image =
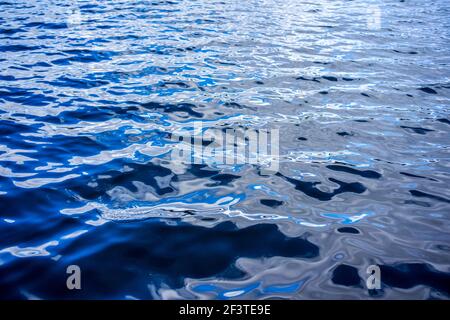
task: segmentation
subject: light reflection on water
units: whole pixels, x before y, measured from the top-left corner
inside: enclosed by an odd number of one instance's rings
[[[450,285],[448,136],[450,7],[446,1],[304,1],[136,1],[6,1],[0,3],[0,234],[0,298],[93,298],[138,299],[198,298],[217,299],[250,298],[330,299],[340,298],[448,298]],[[207,128],[280,128],[279,173],[263,175],[257,165],[176,164],[169,161],[174,144],[170,137],[199,121]],[[82,292],[65,290],[66,266],[79,264],[85,276]],[[381,265],[383,289],[370,293],[364,286],[367,265]]]

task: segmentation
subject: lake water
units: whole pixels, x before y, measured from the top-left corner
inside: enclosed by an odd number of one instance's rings
[[[0,0],[0,299],[108,299],[279,299],[448,299],[450,294],[450,68],[450,2],[445,0],[329,1],[205,1],[99,1],[44,1]],[[198,124],[214,129],[279,130],[277,172],[262,174],[263,163],[173,163],[171,151],[179,144],[172,139],[178,131]],[[81,290],[66,289],[67,269],[72,264],[81,269]],[[373,264],[380,267],[381,289],[368,289],[366,269]]]

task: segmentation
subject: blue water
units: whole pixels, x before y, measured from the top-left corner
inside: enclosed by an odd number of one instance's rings
[[[447,0],[327,1],[198,1],[0,0],[0,299],[238,299],[355,299],[448,299],[450,295],[450,71],[450,4]],[[264,175],[258,165],[172,164],[170,157],[172,132],[200,120],[207,127],[279,128],[280,132],[279,173]],[[380,265],[382,288],[369,290],[366,286],[367,266]],[[67,290],[67,266],[80,266],[82,290]]]

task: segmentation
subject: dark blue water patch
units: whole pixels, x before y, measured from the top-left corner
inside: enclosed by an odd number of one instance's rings
[[[1,195],[0,207],[1,217],[16,220],[22,219],[30,224],[35,223],[38,227],[41,223],[45,224],[45,220],[54,216],[59,217],[59,213],[57,209],[54,210],[49,213],[48,208],[48,203],[51,202],[54,206],[56,208],[76,202],[71,195],[54,188],[42,187],[38,191],[31,189],[10,188],[7,194]],[[24,201],[16,201],[19,196]],[[18,232],[17,236],[21,237],[21,232]],[[0,185],[3,186],[4,182]]]
[[[24,26],[28,28],[48,29],[51,30],[65,29],[67,28],[67,24],[64,22],[29,22],[31,23],[26,23]]]
[[[350,133],[345,131],[342,131],[335,133],[340,136],[353,136],[354,134],[355,133]]]
[[[171,87],[187,88],[191,87],[188,84],[181,81],[163,81],[156,84],[160,87],[164,88]]]
[[[417,89],[419,90],[429,94],[437,94],[437,92],[433,89],[429,87],[424,87]]]
[[[156,102],[146,102],[141,104],[142,107],[148,110],[162,111],[169,114],[171,113],[178,112],[186,112],[189,116],[199,118],[203,118],[204,114],[194,110],[198,108],[199,107],[195,105],[190,103],[170,104],[164,104]]]
[[[3,28],[1,29],[0,30],[0,34],[3,35],[14,35],[15,33],[26,32],[24,29],[20,28]],[[9,37],[4,37],[7,38]]]
[[[4,138],[7,136],[12,135],[16,135],[20,133],[30,132],[34,132],[35,130],[31,127],[30,126],[18,123],[12,120],[0,120],[0,135]]]
[[[32,51],[37,50],[45,47],[40,46],[34,46],[22,45],[16,44],[18,45],[4,45],[0,46],[0,52],[13,52]]]
[[[450,250],[450,246],[441,244],[436,244],[435,247],[436,248],[439,250],[449,252]]]
[[[56,236],[64,236],[73,232],[73,230],[80,229],[90,229],[82,221],[68,216],[60,217],[56,212],[52,215],[41,216],[33,215],[27,215],[26,212],[21,214],[7,214],[4,216],[11,216],[19,222],[17,227],[14,223],[8,224],[4,223],[0,224],[0,231],[2,235],[2,244],[7,247],[12,247],[19,243],[21,243],[22,248],[37,246],[48,240],[47,235],[50,233]],[[37,199],[34,195],[29,199]],[[56,203],[59,199],[54,199]],[[10,208],[10,212],[14,208]]]
[[[315,76],[314,78],[310,78],[310,79],[303,76],[300,76],[295,79],[297,80],[310,81],[320,83],[320,79],[319,81]]]
[[[61,52],[66,55],[70,55],[69,57],[56,59],[51,61],[52,64],[59,65],[70,65],[76,62],[88,63],[95,62],[99,62],[103,61],[110,60],[119,54],[118,52],[106,51],[91,50],[85,49],[73,49],[69,50],[65,50]]]
[[[240,178],[240,176],[239,175],[225,174],[219,174],[219,173],[210,177],[210,180],[215,181],[214,183],[208,183],[207,186],[210,187],[222,186],[231,184],[234,181]]]
[[[279,293],[294,293],[297,291],[304,285],[305,281],[299,281],[292,284],[284,285],[274,285],[266,286],[263,290],[264,293],[270,293],[268,294]]]
[[[52,116],[34,117],[35,120],[39,122],[44,122],[56,124],[75,124],[81,121],[94,122],[100,122],[109,120],[114,114],[111,112],[107,112],[95,107],[81,107],[77,110],[65,111],[61,113],[56,116]]]
[[[48,162],[56,162],[65,163],[73,157],[80,156],[93,156],[104,150],[112,150],[95,137],[85,136],[80,136],[74,137],[62,135],[55,135],[50,138],[46,137],[35,138],[35,141],[43,143],[39,144],[36,144],[32,142],[23,140],[19,142],[16,141],[16,137],[27,131],[20,131],[20,128],[13,128],[14,129],[18,129],[6,137],[5,136],[3,141],[5,145],[17,148],[22,148],[25,155],[27,150],[36,150],[32,154],[33,160],[19,166],[12,164],[8,165],[18,171],[15,172],[27,172],[26,170],[32,170],[38,166],[43,166]],[[53,173],[49,173],[45,175],[47,177],[58,176]],[[11,130],[11,128],[3,126],[3,130]],[[22,178],[17,178],[17,180],[22,180]],[[0,121],[0,129],[2,127]],[[30,129],[31,127],[26,128]]]
[[[261,199],[260,202],[262,204],[269,207],[275,208],[280,206],[283,205],[283,201],[281,201],[273,199]]]
[[[10,178],[6,177],[0,176],[0,190],[4,192],[6,191],[4,190],[9,190],[15,187],[14,186],[14,185]]]
[[[10,102],[19,103],[24,105],[35,106],[45,106],[58,100],[54,97],[44,93],[51,93],[49,92],[39,93],[35,93],[36,89],[31,88],[27,89],[12,87],[6,87],[2,86],[0,89],[0,99],[5,100]]]
[[[358,274],[358,269],[352,266],[344,264],[337,266],[333,271],[332,278],[332,282],[337,285],[340,285],[350,287],[361,287],[362,280]]]
[[[54,135],[51,139],[47,139],[47,141],[51,141],[52,143],[41,148],[37,146],[37,149],[47,156],[49,159],[60,160],[58,159],[65,160],[73,156],[90,156],[95,155],[104,150],[110,150],[112,149],[103,144],[93,137],[85,136],[81,136],[73,137],[62,135]],[[57,156],[59,152],[61,156]]]
[[[406,200],[405,199],[404,204],[408,204],[415,205],[427,208],[432,207],[431,203],[423,201],[411,200]]]
[[[450,120],[443,118],[439,118],[441,119],[437,119],[437,121],[450,125]]]
[[[372,297],[411,299],[433,296],[448,298],[436,282],[445,283],[449,263],[448,206],[448,147],[449,121],[446,107],[449,91],[446,37],[428,37],[426,29],[443,35],[448,17],[445,0],[413,4],[389,2],[374,1],[383,13],[383,27],[375,32],[361,27],[360,20],[350,19],[348,13],[364,14],[360,3],[337,0],[334,7],[298,0],[299,11],[271,0],[256,9],[242,2],[237,13],[226,2],[190,1],[115,1],[63,3],[45,0],[25,3],[2,2],[0,60],[0,230],[0,298],[149,298],[155,290],[192,298],[206,296],[228,298],[225,293],[232,288],[243,291],[242,298],[307,298]],[[269,175],[254,165],[176,165],[170,161],[170,151],[178,137],[173,129],[190,127],[193,121],[202,121],[223,131],[237,127],[243,130],[280,128],[280,175]],[[338,267],[336,252],[344,252],[349,265],[354,259],[390,261],[392,269],[412,261],[423,266],[402,269],[403,284],[388,279],[381,290],[367,291],[357,284],[356,266]],[[66,290],[66,265],[82,263],[83,290],[79,292]],[[185,221],[148,219],[126,223],[119,219],[136,219],[134,211],[172,217],[173,211],[160,209],[166,205],[175,206]],[[372,232],[389,241],[376,241],[365,247],[363,236]],[[211,140],[186,138],[182,143],[210,146]],[[71,14],[80,12],[80,24],[67,23]],[[259,237],[246,247],[234,249],[255,234]],[[328,23],[331,15],[342,23],[339,27]],[[306,235],[295,239],[277,230],[276,223],[284,233]],[[228,228],[218,224],[225,221],[235,225]],[[314,243],[311,249],[305,243],[308,237]],[[305,277],[303,267],[313,276]],[[358,266],[363,281],[366,275]]]
[[[155,177],[171,176],[172,171],[169,169],[149,163],[143,164],[127,163],[122,160],[115,160],[109,163],[109,167],[117,167],[117,170],[104,171],[99,173],[106,178],[97,179],[97,175],[91,176],[83,176],[67,182],[67,188],[80,195],[84,198],[89,200],[109,198],[105,193],[114,187],[121,186],[133,192],[137,191],[134,181],[139,181],[151,186],[154,188],[156,193],[160,196],[174,192],[174,188],[170,186],[164,187],[160,187],[156,181]],[[124,172],[120,171],[125,164],[131,168],[131,170]],[[89,181],[94,181],[96,182],[95,186],[89,186]],[[173,177],[173,181],[178,181],[178,177]]]
[[[359,234],[360,232],[357,228],[351,227],[340,227],[342,228],[338,228],[337,231],[341,233],[355,234]]]
[[[43,121],[51,123],[68,125],[69,124],[75,124],[81,121],[94,122],[103,122],[112,119],[132,120],[138,122],[148,122],[149,117],[144,117],[137,106],[133,105],[120,105],[112,101],[98,101],[98,104],[104,104],[95,106],[87,105],[79,105],[76,110],[63,111],[56,116],[32,117],[37,121]],[[72,105],[72,102],[67,104],[68,106]]]
[[[423,198],[427,198],[442,202],[446,203],[450,203],[450,200],[443,197],[431,194],[417,190],[409,190],[409,191],[413,196]]]
[[[105,86],[105,85],[109,84],[109,82],[104,80],[91,80],[85,79],[73,78],[66,76],[59,76],[56,81],[42,81],[42,82],[52,86],[61,87],[66,87],[82,89],[89,89],[97,87]]]
[[[423,135],[429,132],[431,132],[435,130],[420,127],[402,126],[400,126],[400,127],[409,131],[411,131],[415,133]]]
[[[192,290],[196,292],[203,293],[207,292],[214,293],[219,300],[226,300],[231,299],[227,295],[230,291],[230,289],[226,289],[216,285],[212,284],[201,284],[193,286]],[[258,281],[245,286],[241,286],[232,288],[233,291],[237,291],[243,294],[250,292],[258,288],[262,284]],[[294,286],[279,287],[277,286],[269,286],[268,288],[264,288],[266,293],[285,292],[294,289]]]

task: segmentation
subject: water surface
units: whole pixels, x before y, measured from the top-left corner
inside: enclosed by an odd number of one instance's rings
[[[378,1],[233,1],[125,1],[39,1],[0,1],[0,299],[112,298],[117,299],[272,299],[346,299],[361,298],[448,299],[450,294],[450,164],[449,160],[450,42],[450,3],[444,0]],[[215,128],[278,128],[280,132],[280,172],[264,176],[259,165],[174,164],[170,161],[171,133],[196,121]],[[74,263],[82,269],[82,290],[66,290],[66,268]],[[382,289],[366,289],[366,267],[375,264],[381,267]]]

